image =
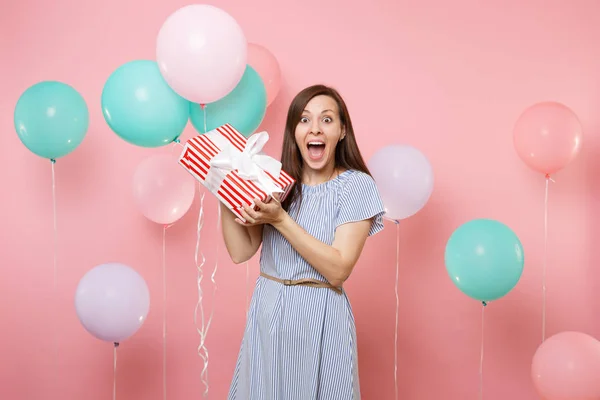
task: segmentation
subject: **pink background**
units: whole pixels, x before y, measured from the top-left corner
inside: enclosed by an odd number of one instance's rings
[[[263,44],[278,57],[285,84],[262,125],[273,137],[267,151],[278,156],[286,110],[293,95],[306,85],[324,81],[339,88],[349,103],[362,151],[368,159],[379,147],[396,142],[415,145],[429,157],[435,170],[435,192],[424,210],[401,226],[399,362],[399,398],[414,400],[460,400],[477,398],[480,346],[480,305],[459,292],[447,277],[443,261],[445,241],[459,224],[478,216],[499,219],[514,229],[525,245],[526,269],[514,292],[486,308],[484,386],[486,400],[536,399],[529,375],[531,360],[541,338],[541,270],[543,235],[543,178],[524,167],[512,149],[512,126],[522,109],[537,101],[556,100],[569,105],[580,117],[585,128],[584,153],[551,184],[548,281],[547,335],[575,329],[600,337],[599,203],[598,157],[600,118],[600,4],[596,1],[508,0],[487,5],[479,1],[329,1],[225,0],[212,3],[231,13],[243,27],[249,41]],[[138,149],[117,138],[103,121],[99,101],[104,81],[117,66],[134,59],[154,57],[156,33],[166,17],[186,2],[153,0],[51,1],[22,0],[5,4],[0,18],[1,72],[0,115],[2,175],[1,221],[0,336],[1,340],[0,397],[9,399],[106,399],[112,396],[112,347],[93,338],[78,324],[73,305],[74,290],[81,276],[95,265],[111,261],[126,263],[142,273],[151,288],[152,302],[148,320],[136,336],[119,347],[118,399],[162,399],[162,228],[144,219],[134,205],[130,178],[138,162],[157,150]],[[50,163],[31,154],[19,141],[12,125],[12,111],[20,94],[33,83],[45,79],[63,80],[81,91],[89,105],[91,126],[83,145],[55,165],[57,174],[60,355],[58,390],[53,387],[52,302],[53,253]],[[363,395],[367,399],[394,399],[395,226],[390,223],[385,231],[370,240],[348,286],[357,320]],[[168,399],[199,399],[203,390],[199,379],[202,363],[195,351],[199,341],[192,318],[197,297],[193,258],[198,198],[191,212],[167,232],[168,302]],[[218,256],[216,311],[208,339],[210,399],[225,399],[245,321],[245,266],[232,266],[215,231],[216,200],[207,195],[203,248],[207,256],[206,275],[211,273]],[[205,309],[209,310],[211,286],[207,277]],[[252,283],[258,270],[256,258],[250,263]],[[195,132],[188,126],[186,139]]]

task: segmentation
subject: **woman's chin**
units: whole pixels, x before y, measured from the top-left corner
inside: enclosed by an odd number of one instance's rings
[[[315,172],[324,172],[322,173],[328,172],[328,168],[329,170],[333,165],[333,159],[330,160],[324,157],[321,159],[317,160],[313,160],[309,158],[304,159],[305,165],[306,167]]]

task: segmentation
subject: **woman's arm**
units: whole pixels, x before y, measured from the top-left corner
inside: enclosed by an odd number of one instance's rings
[[[278,221],[274,221],[272,225],[287,239],[295,250],[333,286],[340,287],[349,277],[361,253],[369,233],[371,223],[371,219],[354,222],[341,225],[337,228],[334,240],[332,245],[328,245],[310,235],[286,213],[281,213],[282,217]]]
[[[255,255],[261,245],[262,239],[263,225],[243,226],[235,222],[236,216],[222,203],[220,203],[221,211],[221,222],[224,241],[228,252],[233,262],[237,264],[247,261]]]
[[[247,222],[243,223],[238,219],[234,221],[244,226],[256,226],[264,224],[270,224],[279,231],[299,254],[331,284],[339,287],[348,279],[361,253],[368,236],[376,233],[383,229],[382,217],[384,213],[384,206],[379,196],[374,180],[365,173],[355,173],[345,186],[340,196],[335,223],[337,227],[332,245],[328,245],[314,237],[302,228],[281,206],[278,195],[273,195],[273,200],[268,203],[255,199],[256,208],[244,207],[241,214]]]
[[[312,236],[293,220],[281,207],[279,201],[272,201],[268,203],[264,203],[257,199],[255,201],[258,206],[257,211],[246,206],[242,212],[247,222],[243,223],[238,219],[234,219],[235,223],[248,228],[256,227],[268,223],[277,229],[288,241],[296,251],[332,285],[339,287],[348,279],[362,251],[371,227],[372,219],[366,219],[356,222],[341,224],[336,230],[333,245],[328,245]]]

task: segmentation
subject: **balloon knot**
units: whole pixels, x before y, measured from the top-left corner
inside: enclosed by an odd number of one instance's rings
[[[56,160],[54,159],[50,159],[51,163],[54,164],[56,163]]]
[[[114,342],[114,346],[115,348],[119,347],[119,343],[118,342]]]
[[[482,302],[482,303],[484,307],[487,306],[487,302],[483,301]]]
[[[548,179],[550,179],[550,174],[545,174],[545,178]]]
[[[400,220],[396,219],[390,218],[384,215],[383,218],[383,219],[391,222],[397,225],[401,224],[400,223]]]
[[[200,104],[201,109],[204,110],[206,106],[205,104]]]
[[[174,143],[180,143],[180,139],[178,138],[177,137],[174,141]]]

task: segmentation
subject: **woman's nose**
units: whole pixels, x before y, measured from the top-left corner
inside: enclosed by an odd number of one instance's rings
[[[318,121],[314,121],[312,124],[311,129],[311,133],[315,134],[320,134],[322,133],[320,125]]]

